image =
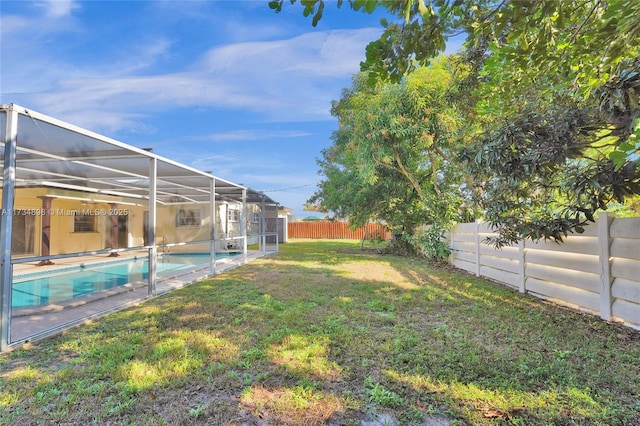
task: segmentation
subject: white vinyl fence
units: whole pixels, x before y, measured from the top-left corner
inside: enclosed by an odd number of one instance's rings
[[[640,218],[616,218],[607,214],[600,214],[596,223],[586,227],[584,234],[571,234],[560,244],[550,241],[520,241],[518,245],[496,249],[483,241],[493,233],[489,224],[481,222],[458,224],[451,233],[451,263],[457,267],[483,277],[489,278],[538,297],[595,314],[606,320],[620,321],[633,328],[640,329]]]

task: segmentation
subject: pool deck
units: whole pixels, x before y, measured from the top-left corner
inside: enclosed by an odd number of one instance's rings
[[[74,326],[90,322],[95,319],[105,315],[149,300],[148,284],[145,280],[109,289],[71,300],[65,303],[56,303],[42,306],[25,308],[16,308],[12,309],[11,330],[11,339],[12,345],[33,341],[59,333]],[[156,295],[160,295],[185,286],[208,277],[212,276],[209,266],[202,268],[195,267],[191,270],[181,270],[180,275],[158,278],[156,284]],[[32,264],[20,264],[14,265],[14,274],[23,274],[35,271],[52,270],[82,264],[100,263],[111,260],[121,260],[127,257],[109,258],[104,256],[88,256],[80,259],[62,259],[54,265],[43,267],[37,267]],[[245,256],[241,255],[216,260],[216,275],[265,255],[259,251],[248,251],[245,263]],[[132,253],[128,257],[133,257],[137,253]]]

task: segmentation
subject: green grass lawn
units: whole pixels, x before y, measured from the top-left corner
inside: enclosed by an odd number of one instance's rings
[[[451,269],[436,267],[416,260],[361,251],[358,241],[296,241],[281,245],[279,253],[104,318],[55,338],[0,356],[0,424],[134,424],[355,425],[378,418],[378,424],[531,425],[565,424],[640,425],[640,332],[557,307],[490,282]]]

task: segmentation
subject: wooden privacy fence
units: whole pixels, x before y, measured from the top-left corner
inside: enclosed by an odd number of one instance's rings
[[[363,227],[354,230],[350,229],[348,222],[338,222],[319,221],[315,222],[288,222],[288,238],[295,238],[322,239],[362,239],[366,231],[368,237],[379,238],[386,240],[391,239],[391,232],[386,229],[383,224],[375,223],[370,223]]]
[[[538,297],[600,315],[602,319],[621,321],[633,328],[640,329],[640,218],[616,218],[607,214],[600,214],[596,224],[585,227],[584,234],[570,234],[563,243],[522,241],[518,245],[496,249],[482,241],[492,233],[489,224],[480,222],[459,224],[451,232],[451,264],[479,276],[487,277]]]

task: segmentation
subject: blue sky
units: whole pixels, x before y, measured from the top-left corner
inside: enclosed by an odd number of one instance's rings
[[[370,15],[330,6],[315,29],[298,4],[291,6],[288,1],[279,15],[268,8],[268,0],[256,1],[5,1],[0,2],[1,23],[0,46],[0,103],[15,103],[138,147],[152,147],[155,153],[266,193],[301,217],[311,214],[303,211],[303,203],[313,194],[320,177],[316,163],[322,149],[331,145],[331,132],[337,128],[337,120],[330,115],[331,100],[339,100],[342,89],[350,86],[352,75],[358,72],[368,42],[379,37],[381,13]]]

